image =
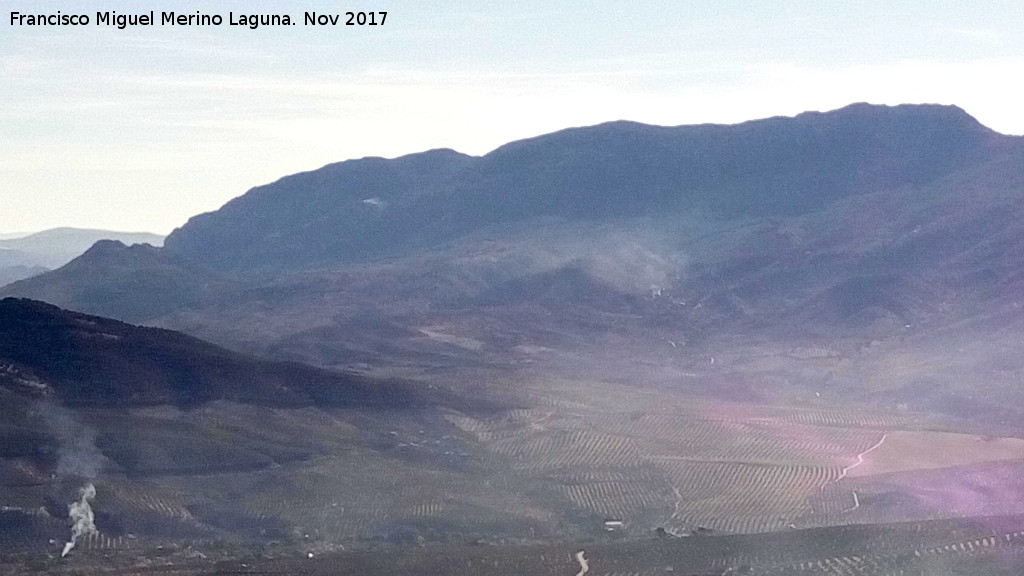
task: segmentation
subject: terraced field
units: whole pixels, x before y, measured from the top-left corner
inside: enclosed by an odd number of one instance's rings
[[[435,541],[453,538],[462,541],[485,537],[490,532],[483,527],[490,523],[518,525],[522,531],[544,537],[554,515],[550,508],[511,488],[507,476],[482,474],[472,477],[448,469],[427,464],[412,467],[406,462],[400,466],[394,459],[366,452],[352,452],[346,455],[325,457],[299,466],[268,470],[258,478],[221,478],[218,482],[246,488],[231,505],[243,509],[252,522],[289,527],[283,536],[330,544],[338,544],[377,539],[394,543],[406,543],[426,538]],[[210,489],[211,479],[205,479],[188,483]]]
[[[154,554],[218,556],[218,551],[242,548],[272,555],[312,554],[314,559],[343,551],[476,544],[483,548],[460,557],[465,573],[574,574],[581,569],[572,549],[545,549],[542,558],[487,550],[540,542],[584,542],[591,574],[661,574],[667,566],[687,566],[702,576],[753,566],[751,574],[919,574],[935,557],[986,558],[995,533],[949,533],[908,549],[877,538],[860,547],[802,555],[757,544],[694,560],[691,540],[712,543],[738,535],[773,537],[850,525],[950,519],[1024,512],[1024,459],[1012,459],[1020,441],[954,433],[925,415],[860,406],[810,405],[787,407],[726,402],[607,382],[515,382],[522,390],[517,407],[488,411],[413,411],[370,417],[358,410],[285,409],[216,402],[191,410],[161,406],[89,415],[91,425],[105,427],[98,441],[117,450],[130,446],[134,426],[147,426],[143,441],[162,443],[161,459],[136,463],[115,450],[116,464],[96,479],[97,534],[85,536],[73,556],[141,558]],[[4,473],[20,484],[0,496],[0,520],[20,528],[8,531],[0,556],[56,558],[68,534],[66,499],[78,486],[60,486],[45,475],[10,459]],[[210,460],[203,446],[215,446],[223,457],[211,470],[199,474],[195,463]],[[908,449],[919,452],[922,460],[907,470],[894,465]],[[414,563],[430,572],[431,562],[418,556],[392,573],[413,573]],[[586,388],[595,401],[584,405],[574,394]],[[606,547],[617,541],[636,544],[613,552]],[[1020,547],[1015,540],[998,546],[1000,553]]]
[[[648,533],[659,526],[677,532],[703,528],[732,533],[760,533],[809,526],[837,525],[864,519],[870,510],[878,510],[876,493],[852,478],[894,468],[885,441],[893,438],[895,446],[907,444],[906,438],[926,444],[963,436],[922,430],[929,418],[919,414],[857,407],[793,408],[711,402],[602,383],[595,384],[600,402],[590,407],[575,405],[564,394],[587,386],[560,381],[545,389],[532,388],[530,398],[543,408],[520,410],[487,420],[452,415],[448,421],[509,463],[521,477],[540,477],[579,510],[597,517],[622,519],[633,534]],[[972,445],[960,442],[942,462],[989,461],[1014,455],[1015,439],[987,443],[988,453],[971,452]],[[950,517],[898,505],[885,520]],[[575,478],[586,478],[585,470],[602,470],[606,477],[582,481],[571,478],[569,471],[579,471]]]
[[[591,512],[608,519],[627,519],[644,527],[665,524],[665,503],[674,501],[674,493],[670,484],[664,481],[659,470],[653,467],[645,469],[627,469],[611,470],[587,469],[576,472],[564,469],[561,476],[555,475],[549,478],[576,508]],[[626,528],[636,528],[631,525]]]

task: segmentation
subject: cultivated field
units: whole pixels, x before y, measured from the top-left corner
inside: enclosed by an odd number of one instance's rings
[[[53,483],[43,472],[10,461],[4,474],[25,486],[10,485],[0,497],[3,521],[22,528],[6,534],[1,553],[18,558],[48,558],[49,566],[70,566],[96,555],[119,555],[129,563],[161,551],[176,558],[226,558],[241,548],[269,557],[444,546],[519,547],[544,542],[580,542],[592,555],[591,574],[653,574],[672,563],[644,565],[642,548],[601,552],[615,542],[685,541],[730,535],[784,534],[816,528],[1024,513],[1024,440],[955,432],[955,425],[922,413],[824,401],[794,405],[742,403],[599,380],[486,378],[474,380],[488,395],[510,399],[500,410],[401,410],[383,414],[351,409],[273,408],[218,401],[190,410],[157,406],[127,411],[83,411],[110,461],[95,480],[96,533],[85,535],[74,553],[59,565],[59,551],[67,537],[66,503],[79,485]],[[716,575],[731,567],[760,566],[755,574],[894,574],[951,551],[966,555],[993,547],[986,533],[913,546],[918,555],[885,551],[889,543],[875,540],[868,548],[800,557],[774,556],[761,546],[689,564]],[[479,573],[485,561],[493,573],[576,573],[575,549],[560,549],[535,562],[513,552],[510,556],[468,553],[465,574]]]

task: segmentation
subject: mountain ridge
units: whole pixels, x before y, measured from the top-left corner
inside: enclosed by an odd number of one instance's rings
[[[762,213],[795,214],[832,200],[884,185],[896,186],[930,181],[958,167],[983,159],[1010,139],[985,128],[959,108],[854,105],[837,111],[751,121],[739,124],[660,127],[622,121],[566,130],[506,144],[479,158],[437,150],[386,160],[371,158],[341,162],[258,187],[226,204],[221,210],[195,217],[169,235],[166,246],[199,261],[232,268],[259,267],[291,267],[330,262],[359,262],[406,253],[486,227],[541,217],[592,219],[697,210],[713,217],[733,218]],[[303,204],[295,204],[300,189]]]

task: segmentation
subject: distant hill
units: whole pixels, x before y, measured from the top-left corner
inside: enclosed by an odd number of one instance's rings
[[[22,265],[21,264],[8,266],[0,266],[0,286],[4,286],[13,282],[41,274],[50,270],[41,266],[36,266]]]
[[[117,240],[100,240],[84,253],[58,270],[17,282],[4,289],[15,293],[33,293],[37,299],[60,304],[77,303],[72,307],[84,312],[115,317],[129,321],[143,321],[188,308],[213,295],[231,291],[234,285],[205,267],[191,262],[176,254],[145,244],[128,246]]]
[[[25,262],[30,262],[35,258],[34,254],[25,251],[8,248],[0,248],[0,268],[9,267],[30,265]]]
[[[363,306],[375,306],[375,298],[425,299],[442,307],[515,291],[531,275],[569,266],[634,295],[672,287],[672,279],[685,275],[687,289],[714,294],[729,286],[733,294],[714,296],[705,303],[720,305],[713,317],[736,319],[736,300],[761,295],[741,308],[761,322],[775,322],[773,314],[795,304],[805,321],[814,310],[831,317],[890,316],[894,323],[913,319],[915,305],[880,295],[918,272],[933,274],[952,262],[952,252],[993,235],[1017,233],[1012,214],[1020,173],[1021,138],[996,134],[957,107],[929,105],[888,107],[857,104],[835,111],[725,125],[657,127],[623,121],[572,129],[508,144],[480,158],[437,149],[392,160],[373,158],[342,162],[256,188],[214,212],[197,216],[168,236],[165,249],[99,246],[61,270],[2,289],[0,294],[38,298],[74,309],[135,321],[153,321],[184,310],[216,309],[218,315],[260,300],[276,307],[278,290],[251,292],[255,286],[279,282],[294,271],[338,269],[367,278],[344,289]],[[299,295],[338,291],[299,278]],[[387,260],[399,259],[416,276],[399,273]],[[900,235],[911,221],[923,234]],[[859,230],[841,230],[846,222],[856,222]]]
[[[115,240],[128,244],[150,244],[154,246],[162,245],[164,237],[156,234],[62,227],[24,235],[6,235],[0,238],[0,255],[5,250],[13,250],[19,253],[18,261],[4,263],[0,256],[0,265],[30,265],[54,268],[61,266],[82,253],[99,240]]]

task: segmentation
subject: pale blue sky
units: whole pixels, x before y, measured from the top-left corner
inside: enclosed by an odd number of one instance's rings
[[[878,103],[929,102],[957,104],[998,132],[1024,134],[1024,34],[1024,12],[1018,2],[801,1],[785,2],[464,1],[248,2],[206,0],[18,2],[3,0],[0,27],[0,233],[70,226],[168,232],[196,213],[212,210],[251,187],[335,161],[371,155],[391,157],[442,146],[480,155],[506,142],[568,127],[624,118],[663,125],[726,122],[836,108],[858,100]],[[304,11],[343,12],[354,7],[389,11],[384,27],[191,28],[149,27],[139,29],[11,27],[10,12],[95,14],[96,10],[264,13],[287,13],[300,22]]]

